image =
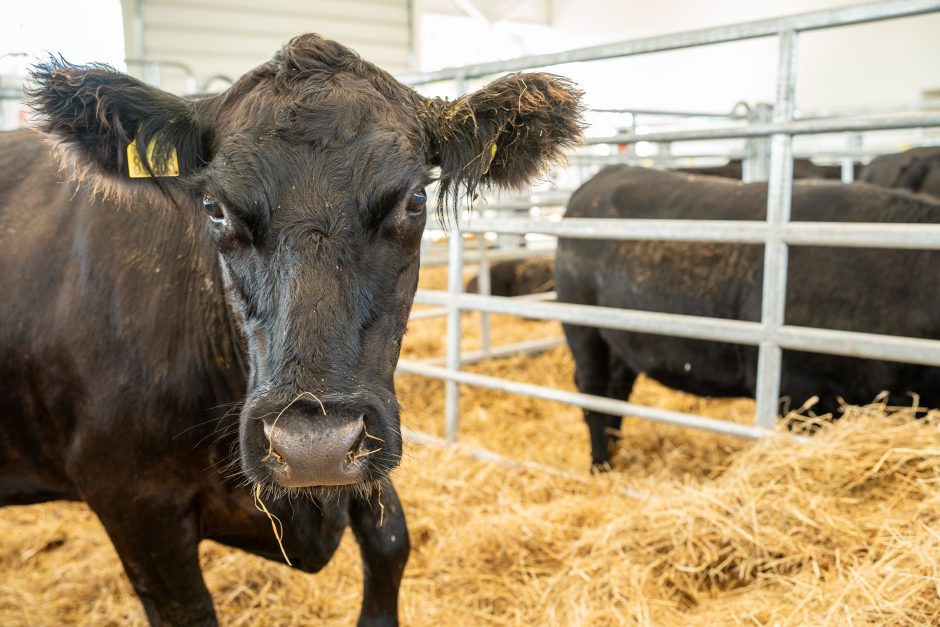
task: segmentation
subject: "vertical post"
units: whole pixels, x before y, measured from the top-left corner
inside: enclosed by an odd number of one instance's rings
[[[862,144],[862,136],[858,133],[848,133],[846,136],[846,147],[848,154],[841,161],[841,180],[845,183],[850,183],[854,181],[854,166],[855,162],[851,153],[861,150]]]
[[[147,55],[144,38],[144,26],[140,0],[122,0],[121,5],[123,21],[124,43],[124,58],[144,59]],[[126,70],[133,75],[138,76],[129,66]]]
[[[451,298],[447,306],[446,351],[446,369],[453,371],[460,370],[461,311],[454,298],[463,292],[463,242],[458,221],[454,221],[449,238],[448,279],[448,288]],[[445,384],[445,436],[448,441],[454,442],[458,439],[460,390],[458,382],[447,380]]]
[[[420,245],[420,254],[422,258],[426,257],[432,252],[433,246],[433,242],[428,233],[428,228],[426,225],[422,238]]]
[[[417,0],[407,0],[407,4],[409,20],[409,30],[408,34],[409,44],[408,67],[410,71],[418,71],[421,57],[421,13],[417,6]]]
[[[185,70],[186,76],[187,94],[195,94],[199,93],[198,83],[195,75],[191,70],[187,69]]]
[[[622,145],[618,146],[618,152],[622,154],[625,158],[625,162],[632,163],[637,159],[636,141],[630,143],[626,146],[625,150],[621,150]],[[618,132],[624,129],[627,133],[634,134],[637,132],[639,115],[634,112],[630,112],[630,123],[625,129],[617,128]]]
[[[454,79],[455,98],[459,98],[467,92],[467,78],[462,70]]]
[[[754,138],[746,141],[746,155],[742,165],[742,180],[746,182],[767,181],[769,174],[769,159],[770,147],[767,138]],[[758,103],[747,111],[747,119],[749,124],[759,124],[771,122],[774,118],[774,108],[766,103]]]
[[[511,250],[519,247],[519,236],[512,234],[498,233],[496,247],[499,250]],[[501,209],[496,211],[496,218],[500,221],[507,219],[511,219],[515,217],[515,211],[511,209]],[[504,198],[497,198],[495,202],[501,202]],[[527,188],[527,192],[531,195],[531,188]]]
[[[491,283],[490,266],[487,254],[487,247],[485,234],[480,233],[477,237],[479,258],[478,271],[478,294],[485,296],[491,296]],[[490,320],[488,312],[484,311],[481,314],[481,350],[484,356],[489,356],[491,347],[490,336]]]
[[[658,167],[663,168],[670,169],[672,162],[672,142],[659,142],[657,145],[657,156],[660,159]]]
[[[141,80],[146,83],[155,87],[161,87],[162,81],[162,69],[160,64],[156,62],[146,62],[142,64],[141,76]]]
[[[792,184],[792,135],[780,133],[771,136],[771,157],[767,204],[768,235],[765,247],[761,320],[765,336],[759,347],[756,393],[757,408],[756,423],[759,427],[772,428],[776,421],[779,401],[782,352],[776,338],[777,330],[784,324],[787,283],[788,250],[781,238],[779,229],[790,219]],[[779,34],[779,62],[777,80],[777,93],[773,117],[774,123],[784,123],[792,120],[794,110],[796,67],[797,31],[785,30]]]
[[[455,297],[463,291],[463,239],[459,229],[460,217],[459,212],[450,222],[450,231],[448,239],[448,291],[451,297],[447,307],[446,348],[445,365],[448,370],[455,371],[460,369],[461,356],[460,349],[462,312],[455,302]],[[456,442],[458,434],[459,422],[460,387],[456,381],[446,380],[445,385],[445,437],[450,442]],[[467,81],[465,76],[461,75],[455,79],[456,98],[462,96],[467,90]]]

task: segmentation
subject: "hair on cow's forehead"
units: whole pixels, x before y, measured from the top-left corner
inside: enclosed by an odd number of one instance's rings
[[[295,38],[270,61],[241,78],[219,102],[215,152],[210,175],[223,198],[246,209],[274,211],[288,203],[292,209],[309,210],[356,211],[363,226],[375,225],[393,203],[429,178],[426,131],[418,114],[421,97],[347,48],[335,42],[308,35]]]
[[[423,152],[423,129],[416,118],[423,98],[341,44],[311,34],[294,38],[269,61],[241,78],[228,92],[221,103],[221,112],[234,111],[232,123],[259,124],[273,126],[273,131],[287,140],[308,143],[350,143],[370,125],[396,128]]]
[[[422,155],[415,151],[407,140],[391,129],[369,129],[346,146],[324,146],[315,143],[287,142],[275,134],[241,132],[225,139],[212,162],[195,184],[255,226],[265,226],[279,214],[300,218],[320,216],[324,213],[346,212],[365,227],[373,226],[412,189],[425,184],[430,178],[429,169]]]
[[[209,173],[230,203],[240,203],[246,207],[260,206],[272,211],[287,202],[328,204],[334,210],[357,210],[363,225],[374,225],[390,203],[430,178],[425,131],[417,114],[419,96],[339,44],[313,37],[300,37],[293,40],[269,62],[251,72],[232,87],[219,105],[213,164]]]

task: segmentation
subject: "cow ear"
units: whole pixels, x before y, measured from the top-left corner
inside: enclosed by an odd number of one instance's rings
[[[162,184],[195,173],[208,161],[208,133],[197,123],[195,101],[189,101],[147,85],[134,78],[103,65],[75,66],[57,58],[32,68],[32,85],[28,91],[35,114],[35,126],[70,155],[78,172],[95,174],[128,182],[148,183],[157,180]]]
[[[440,199],[442,206],[449,200],[455,202],[465,193],[472,200],[478,187],[519,188],[541,173],[553,162],[562,157],[563,151],[581,143],[584,126],[582,119],[582,93],[567,79],[546,73],[522,73],[505,76],[477,91],[450,102],[435,100],[429,101],[429,162],[441,168]]]

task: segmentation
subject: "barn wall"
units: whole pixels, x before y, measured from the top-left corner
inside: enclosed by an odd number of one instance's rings
[[[158,61],[181,62],[193,69],[200,87],[209,77],[220,74],[235,78],[266,60],[292,36],[307,32],[315,32],[353,47],[365,58],[394,73],[408,70],[411,50],[411,18],[408,0],[269,0],[263,3],[252,0],[122,0],[127,57]],[[151,75],[144,77],[172,91],[184,91],[186,87],[183,71],[166,65],[158,77]],[[143,75],[141,67],[130,64],[128,70]]]

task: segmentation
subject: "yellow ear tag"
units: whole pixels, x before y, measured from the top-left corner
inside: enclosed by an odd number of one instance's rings
[[[147,151],[148,161],[155,176],[160,177],[174,177],[179,176],[179,170],[178,155],[175,147],[171,147],[165,163],[155,162],[154,156],[156,151],[158,138],[154,135],[149,143]],[[131,178],[149,178],[153,176],[144,166],[135,139],[127,147],[128,173]]]
[[[496,154],[497,148],[495,141],[491,146],[491,151],[490,149],[491,154],[489,162],[486,168],[482,174],[484,176],[488,173],[491,167]]]

